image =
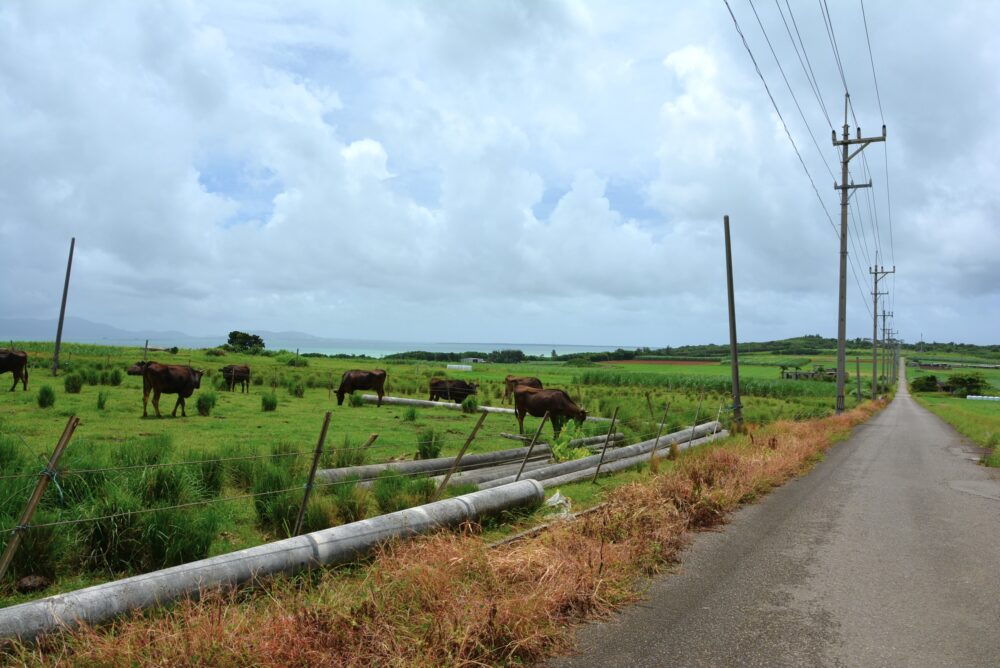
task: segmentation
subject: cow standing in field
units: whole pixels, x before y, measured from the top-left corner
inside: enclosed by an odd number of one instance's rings
[[[182,411],[182,417],[186,417],[185,406],[185,399],[191,396],[194,390],[200,388],[201,378],[204,372],[188,366],[167,365],[151,362],[139,362],[128,369],[127,374],[132,375],[141,375],[143,379],[143,417],[148,417],[147,406],[150,392],[153,393],[153,405],[157,417],[162,417],[159,410],[159,401],[161,393],[172,394],[177,394],[178,398],[172,413],[175,418],[178,405]]]
[[[379,369],[370,371],[362,370],[350,370],[344,373],[339,387],[336,392],[338,406],[343,405],[344,395],[352,393],[356,390],[374,390],[378,396],[377,404],[380,408],[384,394],[384,386],[386,378],[386,371]]]
[[[539,378],[533,377],[520,377],[512,375],[508,375],[505,379],[505,389],[502,401],[506,402],[513,394],[516,387],[520,385],[538,389],[543,389],[543,385]]]
[[[519,424],[519,433],[524,434],[523,423],[525,415],[530,415],[534,417],[543,417],[547,412],[552,423],[554,435],[557,439],[564,424],[570,418],[581,425],[586,419],[586,412],[575,404],[565,391],[557,389],[539,389],[523,386],[517,386],[514,391],[514,405],[515,415]]]
[[[246,365],[226,365],[221,370],[222,376],[226,382],[228,391],[234,391],[237,384],[241,385],[241,392],[248,392],[251,376],[250,366]]]
[[[455,380],[436,378],[432,378],[429,383],[430,387],[430,401],[435,401],[440,399],[451,400],[459,404],[467,397],[477,394],[478,384],[469,382],[462,380]]]
[[[17,382],[22,382],[23,390],[27,391],[28,371],[28,367],[27,363],[28,359],[26,352],[9,349],[0,349],[0,374],[8,372],[12,373],[14,377],[14,381],[10,391],[14,391],[16,387]]]

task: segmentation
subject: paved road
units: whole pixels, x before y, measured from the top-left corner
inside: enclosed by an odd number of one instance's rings
[[[778,489],[760,503],[740,510],[723,532],[701,534],[684,554],[679,573],[655,580],[647,600],[606,623],[586,625],[578,634],[578,654],[550,662],[552,668],[622,666],[985,666],[1000,667],[1000,482],[995,471],[974,464],[975,452],[954,430],[917,404],[902,386],[893,404],[831,450],[813,472]]]

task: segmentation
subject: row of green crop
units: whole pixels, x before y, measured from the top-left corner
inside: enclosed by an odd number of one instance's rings
[[[574,384],[589,385],[655,387],[679,391],[691,390],[710,393],[727,394],[732,392],[732,380],[723,378],[706,376],[680,376],[612,371],[595,370],[582,372],[572,378]],[[756,379],[740,379],[740,390],[743,395],[780,398],[793,397],[819,397],[834,396],[836,387],[831,383],[820,381],[772,381]]]

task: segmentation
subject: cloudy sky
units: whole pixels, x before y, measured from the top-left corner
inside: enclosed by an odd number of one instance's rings
[[[801,165],[723,1],[579,2],[512,0],[400,2],[105,1],[7,0],[0,5],[0,307],[6,317],[51,318],[57,316],[69,239],[77,237],[68,313],[128,329],[176,329],[199,335],[239,329],[298,330],[322,336],[417,341],[491,341],[662,346],[728,340],[722,215],[731,215],[740,339],[762,340],[807,334],[836,335],[839,203],[832,181],[841,173],[830,130],[843,124],[843,83],[820,6],[815,0],[729,2],[806,166]],[[869,269],[876,261],[898,272],[881,283],[902,338],[983,343],[1000,342],[1000,131],[996,111],[1000,106],[1000,4],[984,1],[929,6],[874,0],[864,3],[879,94],[877,98],[860,2],[839,0],[828,7],[854,114],[865,135],[879,134],[884,119],[889,137],[851,162],[853,180],[875,184],[853,195],[848,283],[848,336],[871,336]]]

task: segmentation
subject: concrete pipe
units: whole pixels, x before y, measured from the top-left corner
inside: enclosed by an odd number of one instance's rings
[[[381,404],[397,405],[432,408],[443,408],[453,410],[461,410],[461,405],[453,402],[439,402],[424,400],[387,396],[383,396]],[[476,411],[480,412],[515,415],[514,409],[498,407],[484,406],[479,406]],[[377,395],[362,395],[362,400],[368,403],[377,404],[379,401]],[[588,416],[585,420],[596,422],[610,422],[610,418]]]
[[[454,463],[456,457],[444,457],[431,459],[395,462],[318,470],[315,478],[321,482],[337,482],[356,475],[359,480],[372,480],[385,470],[403,474],[421,474],[434,475],[447,472]],[[465,455],[461,460],[458,470],[463,471],[492,466],[522,460],[529,449],[524,447],[477,454]],[[552,454],[549,445],[536,445],[532,454],[541,457],[547,457]]]
[[[73,628],[81,623],[98,624],[130,611],[161,605],[185,596],[195,596],[205,590],[249,582],[258,577],[350,562],[367,553],[386,540],[410,536],[461,523],[512,508],[537,506],[544,499],[544,490],[538,482],[527,480],[515,484],[460,496],[223,555],[9,607],[0,610],[0,638],[18,638],[28,642],[40,634],[64,628]]]

